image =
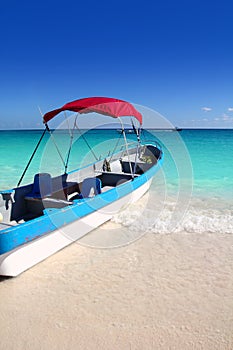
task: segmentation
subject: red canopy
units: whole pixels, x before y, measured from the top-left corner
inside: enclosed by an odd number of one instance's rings
[[[94,112],[110,116],[115,118],[123,116],[134,116],[142,125],[142,115],[129,103],[119,99],[104,97],[89,97],[91,98],[86,98],[73,101],[66,104],[62,107],[58,109],[53,110],[45,114],[43,118],[44,123],[46,123],[58,114],[63,111],[69,110],[70,111],[82,113],[89,113]]]

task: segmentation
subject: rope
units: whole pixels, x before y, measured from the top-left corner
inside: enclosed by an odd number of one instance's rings
[[[65,165],[66,167],[65,162],[57,145],[55,141],[55,139],[52,133],[47,124],[46,123],[46,128],[50,134],[52,140],[59,155],[61,159],[64,166],[65,168]]]
[[[80,134],[84,141],[87,145],[94,157],[98,162],[98,158],[95,154],[88,142],[82,133],[78,126],[76,122],[76,119],[75,121],[75,125]]]
[[[40,139],[37,144],[28,162],[28,163],[25,168],[17,185],[17,187],[19,187],[23,179],[30,164],[40,144],[44,136],[47,129],[47,127],[46,127],[43,132],[40,138]]]

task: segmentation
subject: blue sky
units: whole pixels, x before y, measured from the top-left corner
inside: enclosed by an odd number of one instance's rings
[[[0,67],[1,72],[0,85],[0,128],[33,128],[42,127],[38,105],[44,113],[74,99],[91,96],[108,96],[122,99],[151,108],[159,112],[175,125],[186,127],[233,127],[233,23],[232,19],[233,5],[231,1],[142,1],[68,1],[21,1],[0,2],[0,39],[1,44]]]

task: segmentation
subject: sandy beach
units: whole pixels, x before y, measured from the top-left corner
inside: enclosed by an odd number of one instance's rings
[[[14,278],[0,276],[0,350],[233,350],[233,44],[233,1],[43,1],[1,1],[0,14],[1,41],[0,160],[0,261],[2,274],[17,274],[16,264],[22,268],[78,237],[85,236]],[[12,256],[12,270],[3,268],[8,254]],[[12,254],[15,248],[20,254]]]
[[[202,234],[182,233],[159,235],[148,233],[142,238],[127,246],[114,249],[95,249],[75,243],[14,279],[2,279],[0,285],[1,310],[0,317],[0,329],[1,349],[118,349],[201,349],[208,350],[233,349],[233,235]]]

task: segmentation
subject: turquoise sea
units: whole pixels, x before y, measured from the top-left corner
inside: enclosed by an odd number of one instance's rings
[[[197,129],[186,129],[179,132],[150,130],[143,133],[142,138],[151,139],[156,139],[162,144],[165,154],[163,167],[154,179],[144,209],[144,214],[139,230],[149,230],[155,233],[167,233],[178,230],[200,232],[216,232],[233,233],[233,130],[207,129],[203,130]],[[0,135],[0,190],[16,187],[26,165],[42,133],[42,130],[1,130]],[[87,132],[83,131],[83,138],[77,130],[74,135],[72,151],[70,157],[68,171],[88,164],[100,155],[107,154],[112,151],[118,141],[118,149],[123,141],[115,130],[91,130]],[[66,163],[70,141],[65,130],[54,131],[54,139],[60,151],[59,155],[52,140],[46,134],[21,184],[32,182],[34,174],[41,171],[46,171],[54,175],[64,172],[64,165],[61,156]],[[133,227],[130,216],[141,210],[140,203],[138,208],[134,207],[116,217],[115,221],[125,226]],[[151,224],[151,217],[156,218],[156,223]],[[127,137],[134,139],[134,134]],[[84,142],[84,138],[88,143],[90,147]],[[94,151],[95,157],[90,149]]]

